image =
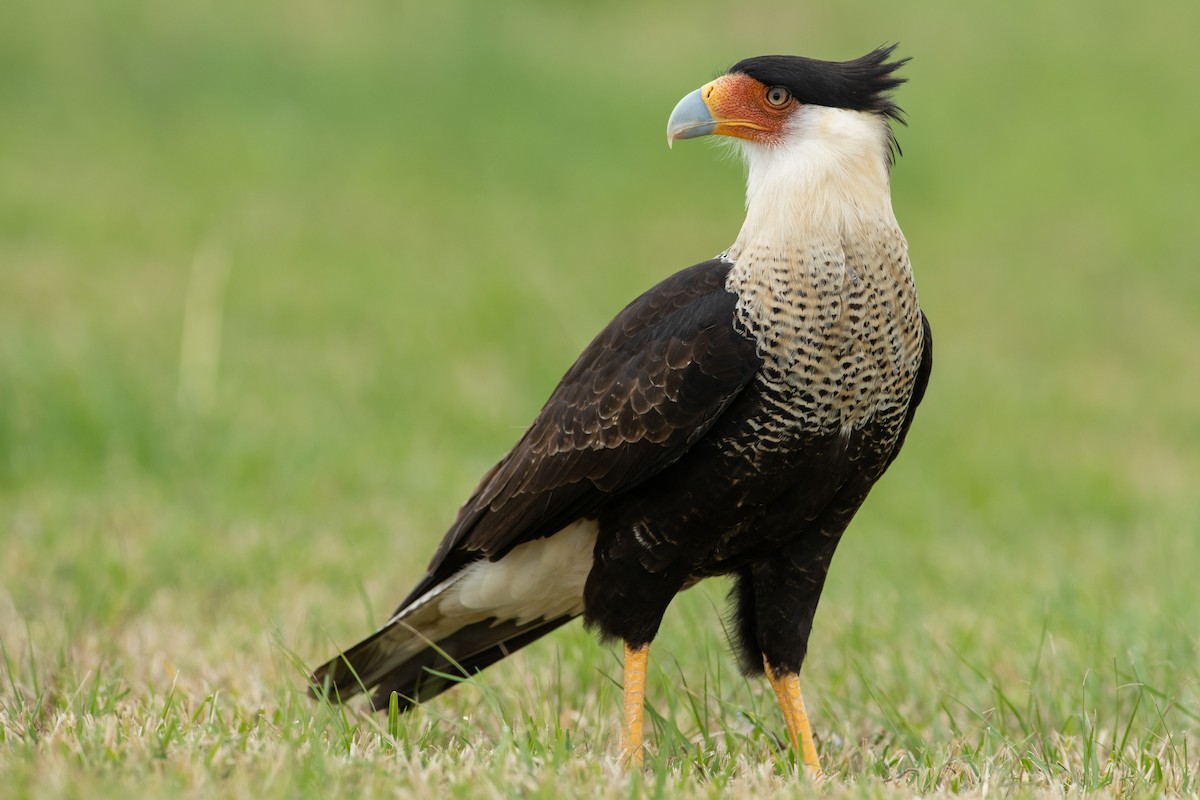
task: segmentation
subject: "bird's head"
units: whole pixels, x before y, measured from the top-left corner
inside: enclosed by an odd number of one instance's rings
[[[832,62],[794,56],[772,55],[754,57],[736,63],[723,75],[682,98],[669,118],[667,133],[669,146],[676,140],[711,135],[731,136],[752,146],[779,147],[804,137],[806,129],[813,130],[815,120],[831,109],[856,112],[874,117],[883,136],[885,153],[889,158],[895,144],[887,120],[903,121],[900,108],[891,100],[891,91],[905,80],[892,74],[909,59],[888,61],[896,45],[880,48],[852,61]]]

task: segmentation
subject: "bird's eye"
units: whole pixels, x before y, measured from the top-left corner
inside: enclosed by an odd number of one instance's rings
[[[767,88],[766,98],[768,103],[775,108],[780,108],[788,104],[792,98],[791,92],[787,88],[780,86],[775,86]]]

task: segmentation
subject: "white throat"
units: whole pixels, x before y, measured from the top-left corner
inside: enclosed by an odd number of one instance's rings
[[[890,197],[888,121],[880,115],[818,106],[805,106],[796,112],[781,143],[769,145],[741,141],[748,166],[746,219],[736,241],[726,256],[735,261],[745,250],[791,250],[817,239],[858,238],[881,228],[896,228]]]

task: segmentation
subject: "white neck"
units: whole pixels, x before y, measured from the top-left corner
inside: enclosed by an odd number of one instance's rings
[[[888,122],[881,115],[816,106],[804,106],[795,114],[781,143],[768,145],[742,141],[748,166],[746,218],[735,244],[727,254],[733,260],[748,249],[785,249],[822,239],[856,237],[884,228],[896,228],[890,197]]]

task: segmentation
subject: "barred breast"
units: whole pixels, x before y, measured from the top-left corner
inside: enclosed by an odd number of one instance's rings
[[[845,240],[812,241],[783,250],[753,243],[737,253],[725,286],[737,295],[736,325],[753,340],[765,364],[756,379],[762,386],[763,394],[775,407],[770,415],[775,425],[809,435],[841,431],[847,434],[870,424],[899,429],[912,394],[922,347],[922,324],[906,244],[900,229],[892,224],[849,242]]]

